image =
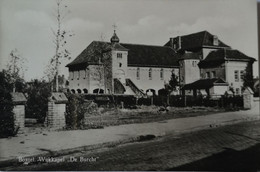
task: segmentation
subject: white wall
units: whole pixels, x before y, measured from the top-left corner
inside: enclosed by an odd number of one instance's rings
[[[125,77],[127,76],[127,60],[128,52],[126,51],[112,51],[112,64],[113,78],[118,78],[124,85],[125,81]],[[122,53],[122,58],[118,58],[117,55],[117,53]],[[119,63],[121,63],[122,64],[120,68]],[[123,75],[124,73],[124,77]]]
[[[234,91],[238,88],[239,90],[239,94],[241,94],[241,88],[243,85],[243,80],[240,78],[240,71],[245,71],[247,64],[247,62],[239,62],[231,61],[227,61],[225,62],[226,74],[226,83],[227,81],[230,87],[231,85],[234,89]],[[237,81],[235,81],[235,77],[234,73],[236,70],[239,71],[238,73],[239,77],[239,80]]]
[[[200,60],[192,59],[187,59],[178,62],[183,64],[180,64],[180,78],[181,84],[187,84],[191,83],[200,79],[200,70],[198,66],[198,64]]]
[[[210,95],[224,95],[227,90],[228,92],[228,86],[224,85],[217,85],[215,86],[214,86],[209,89]]]
[[[103,78],[104,74],[102,73],[101,74],[102,76],[96,72],[98,71],[96,70],[100,70],[103,72],[103,68],[97,65],[90,65],[84,70],[69,71],[69,88],[70,90],[74,89],[76,92],[77,94],[77,89],[80,89],[83,94],[83,89],[87,89],[88,91],[88,93],[93,93],[93,90],[99,88],[99,87],[104,90],[104,82]],[[101,82],[101,87],[100,84],[100,78],[102,79]],[[78,75],[78,71],[79,73],[79,78]]]
[[[89,90],[89,73],[88,69],[85,69],[83,70],[69,71],[69,88],[70,90],[74,89],[76,92],[78,88],[79,89],[83,92],[83,89],[85,89]],[[79,72],[79,76],[78,78],[78,74]]]
[[[163,78],[160,77],[160,72],[162,68],[160,68],[152,67],[152,77],[150,80],[149,75],[149,71],[150,67],[139,67],[140,68],[140,76],[138,80],[137,75],[137,67],[128,67],[127,78],[131,79],[133,82],[137,87],[145,92],[149,89],[153,89],[157,92],[155,93],[158,94],[158,90],[165,88],[164,84],[169,82],[170,78],[171,78],[172,70],[174,70],[175,75],[178,76],[179,76],[179,69],[177,68],[163,68]]]

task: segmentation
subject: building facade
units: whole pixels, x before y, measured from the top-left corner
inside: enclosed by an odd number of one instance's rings
[[[212,95],[221,95],[230,90],[232,90],[236,95],[242,94],[243,82],[243,78],[247,70],[252,71],[252,65],[256,59],[247,56],[241,52],[233,49],[224,43],[215,36],[206,31],[191,34],[172,38],[163,46],[144,45],[120,43],[115,31],[109,42],[93,41],[80,55],[67,65],[69,69],[69,91],[76,93],[99,93],[112,94],[147,95],[158,95],[164,89],[173,74],[178,77],[179,84],[178,88],[182,89],[182,94],[191,95],[203,94]],[[181,90],[177,90],[178,95]]]
[[[231,90],[237,95],[241,95],[243,86],[243,78],[246,72],[247,67],[252,72],[252,65],[255,60],[254,58],[248,56],[237,50],[232,49],[232,48],[224,43],[215,35],[213,35],[206,31],[171,38],[164,46],[171,46],[181,57],[179,61],[180,71],[180,84],[183,89],[183,94],[196,95],[198,90],[208,90],[207,93],[209,95],[223,95],[227,91]],[[225,82],[224,86],[218,86],[218,89],[213,89],[213,85],[210,81],[210,79],[222,79],[221,83]],[[202,80],[203,85],[198,86],[198,80]],[[197,87],[197,90],[192,89]]]
[[[109,42],[94,41],[73,61],[66,66],[69,68],[69,88],[72,93],[94,93],[117,94],[142,95],[150,95],[159,94],[160,90],[165,89],[165,85],[168,84],[172,74],[179,77],[179,70],[178,57],[179,57],[171,47],[163,46],[142,45],[119,43],[119,39],[114,31],[114,34]]]

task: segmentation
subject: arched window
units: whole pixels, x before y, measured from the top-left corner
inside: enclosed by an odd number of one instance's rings
[[[73,93],[75,93],[75,90],[73,89],[70,91]]]
[[[152,79],[152,68],[150,68],[149,71],[148,76],[151,81]]]
[[[84,93],[88,93],[88,91],[86,88],[84,89],[83,90]]]
[[[104,94],[104,90],[102,89],[97,89],[99,88],[95,89],[94,88],[93,93],[95,93]]]
[[[136,76],[139,81],[140,78],[140,68],[138,67],[137,69]]]
[[[163,67],[160,71],[160,77],[162,81],[164,78],[164,72]]]
[[[79,90],[78,88],[77,91],[80,95],[81,91],[80,88]]]

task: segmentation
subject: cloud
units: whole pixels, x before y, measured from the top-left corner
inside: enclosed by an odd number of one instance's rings
[[[104,27],[103,23],[99,22],[97,22],[86,20],[79,18],[74,18],[72,19],[71,19],[65,23],[66,27],[71,29],[72,30],[76,30],[83,31],[81,30],[88,32],[86,31],[90,31],[90,32],[102,30],[103,26]]]
[[[43,27],[49,27],[50,25],[54,25],[54,21],[53,20],[50,16],[43,12],[41,11],[27,10],[25,11],[19,11],[15,13],[14,18],[18,23],[20,26],[25,25],[29,26],[30,27],[34,27],[34,26],[42,28]]]
[[[209,17],[205,16],[198,19],[192,24],[182,23],[176,26],[168,26],[167,29],[170,33],[175,34],[173,35],[187,34],[200,31],[207,30],[219,33],[219,31],[231,30],[234,28],[238,27],[239,24],[238,21],[233,19],[233,18],[217,16],[213,17]]]

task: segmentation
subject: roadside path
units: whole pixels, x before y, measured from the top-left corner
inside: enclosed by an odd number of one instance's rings
[[[254,102],[254,106],[251,110],[221,113],[203,116],[173,119],[165,121],[140,124],[134,124],[115,126],[107,127],[104,129],[80,130],[52,132],[46,132],[39,134],[22,135],[18,137],[7,138],[5,139],[0,139],[0,162],[5,160],[16,159],[19,157],[33,156],[50,152],[76,148],[79,147],[94,145],[118,141],[133,138],[142,135],[153,134],[151,135],[161,136],[174,133],[181,133],[193,130],[205,129],[210,127],[242,121],[246,121],[259,119],[259,101]]]

